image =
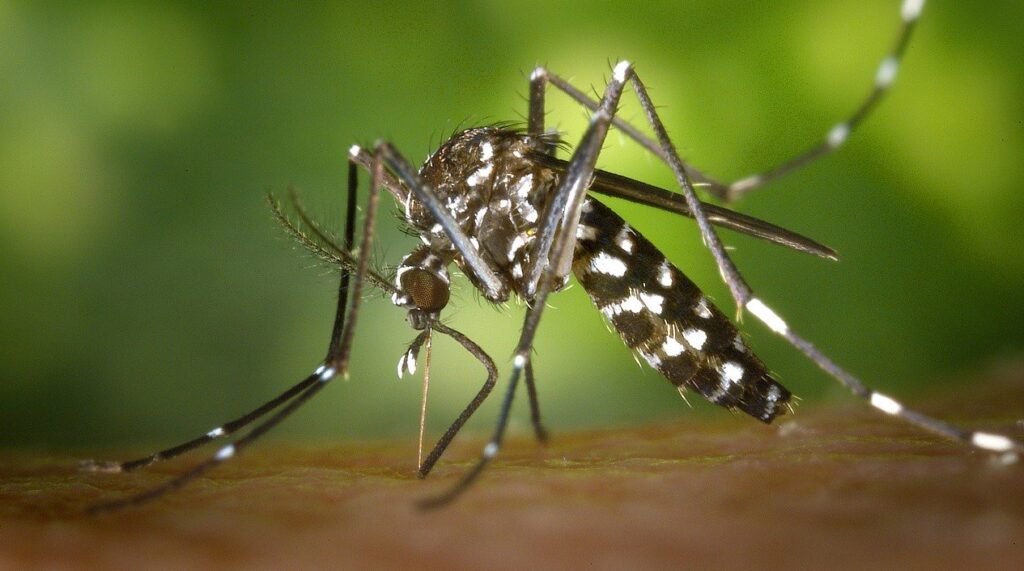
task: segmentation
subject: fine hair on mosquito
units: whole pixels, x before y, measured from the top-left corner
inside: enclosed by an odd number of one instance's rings
[[[277,220],[297,241],[316,256],[340,269],[337,310],[325,358],[310,374],[272,400],[193,439],[142,458],[121,462],[85,461],[84,470],[126,473],[179,455],[216,440],[239,436],[191,469],[152,489],[92,506],[94,513],[143,504],[178,488],[239,453],[306,403],[338,376],[347,377],[364,287],[378,288],[403,310],[417,335],[398,361],[398,375],[416,372],[421,352],[428,371],[432,337],[448,336],[478,361],[486,377],[479,391],[419,463],[418,476],[427,476],[458,432],[498,383],[498,365],[477,343],[440,320],[451,296],[450,266],[454,264],[489,303],[501,304],[515,297],[526,302],[526,316],[514,350],[495,429],[476,462],[452,487],[419,503],[422,508],[442,507],[461,495],[499,454],[520,380],[525,382],[535,436],[545,442],[532,358],[534,340],[549,295],[565,288],[572,274],[625,344],[682,392],[693,391],[716,404],[766,423],[790,411],[791,394],[756,356],[731,321],[660,250],[593,195],[602,193],[694,219],[739,314],[748,312],[872,408],[942,436],[1015,460],[1024,443],[999,434],[963,429],[911,409],[886,394],[873,390],[802,337],[747,284],[721,242],[716,227],[747,234],[798,252],[835,260],[835,251],[811,239],[768,222],[699,200],[694,187],[703,189],[714,198],[727,204],[841,147],[892,86],[925,0],[902,0],[897,38],[878,66],[871,89],[852,112],[825,132],[821,140],[782,164],[730,183],[716,180],[681,159],[636,68],[628,60],[616,63],[600,97],[594,98],[543,66],[529,74],[528,117],[524,129],[504,124],[464,129],[445,140],[418,170],[387,141],[349,149],[347,207],[343,233],[337,238],[312,218],[294,192],[288,195],[297,220],[291,219],[272,196],[267,198]],[[672,170],[677,188],[670,191],[596,168],[608,131],[614,127]],[[369,263],[382,189],[393,197],[405,223],[421,241],[399,262],[392,279],[374,271]],[[591,117],[583,135],[570,146],[545,127],[545,102],[549,89],[568,97],[589,111]],[[617,115],[619,101],[628,88],[643,108],[643,125],[630,123]],[[357,189],[360,169],[370,174],[360,241],[356,247]],[[571,148],[567,160],[556,155]]]

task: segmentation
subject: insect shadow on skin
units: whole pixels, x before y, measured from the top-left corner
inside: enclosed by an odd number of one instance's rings
[[[467,129],[450,136],[417,171],[389,142],[379,142],[369,150],[353,145],[349,154],[347,217],[343,236],[338,241],[314,221],[293,193],[291,197],[299,222],[292,222],[270,196],[274,215],[294,238],[316,256],[342,269],[338,305],[326,358],[310,375],[277,397],[246,414],[182,444],[129,462],[86,462],[85,469],[122,473],[173,457],[243,429],[267,414],[271,416],[200,464],[158,487],[92,507],[97,512],[145,503],[183,485],[241,451],[308,401],[338,375],[347,376],[362,290],[367,283],[391,295],[392,303],[405,309],[410,325],[419,332],[399,361],[399,373],[414,372],[419,354],[434,333],[451,337],[479,362],[488,374],[483,386],[419,465],[418,474],[425,478],[456,434],[496,385],[498,372],[493,360],[474,342],[439,319],[450,298],[449,266],[456,265],[486,300],[499,305],[514,297],[527,301],[528,307],[493,435],[470,470],[453,487],[419,504],[425,509],[446,505],[467,489],[499,453],[519,380],[525,379],[536,437],[545,442],[531,359],[534,338],[549,294],[564,289],[572,273],[626,344],[681,391],[693,390],[712,402],[768,423],[787,411],[792,394],[775,379],[724,314],[650,242],[588,192],[606,194],[694,218],[739,311],[745,309],[870,406],[937,434],[1015,459],[1024,444],[1002,435],[962,429],[907,408],[891,397],[870,389],[793,331],[786,322],[751,290],[729,257],[713,226],[741,232],[805,253],[835,260],[835,252],[815,241],[756,218],[697,200],[694,187],[700,185],[719,200],[732,201],[839,148],[893,84],[905,49],[923,7],[923,0],[904,0],[897,40],[878,68],[872,90],[850,116],[830,129],[820,143],[776,167],[729,184],[717,181],[680,159],[638,74],[629,62],[618,62],[599,100],[593,99],[542,66],[530,75],[528,122],[525,131],[502,125]],[[681,193],[672,192],[595,168],[607,131],[613,126],[671,167]],[[397,267],[393,281],[368,268],[382,187],[398,202],[405,222],[422,241]],[[591,111],[591,120],[568,161],[555,156],[561,140],[544,130],[546,88],[553,87]],[[615,115],[627,84],[639,100],[654,139]],[[354,251],[359,168],[371,175],[360,246]]]

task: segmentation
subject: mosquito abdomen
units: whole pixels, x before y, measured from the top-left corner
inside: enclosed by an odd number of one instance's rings
[[[587,198],[579,225],[573,271],[595,304],[618,332],[628,347],[636,351],[653,367],[680,389],[693,389],[712,402],[728,408],[740,410],[767,423],[783,411],[792,394],[769,374],[765,366],[750,350],[729,319],[710,303],[700,290],[651,243],[611,210],[593,198]]]

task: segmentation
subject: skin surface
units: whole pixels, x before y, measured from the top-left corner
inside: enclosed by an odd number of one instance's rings
[[[807,406],[767,427],[738,415],[591,432],[555,433],[547,449],[534,445],[524,423],[476,488],[450,508],[426,514],[413,510],[413,503],[455,481],[479,453],[480,433],[459,437],[426,482],[414,477],[415,441],[308,446],[266,443],[211,472],[187,488],[144,507],[92,518],[82,514],[87,505],[159,483],[188,465],[193,456],[129,474],[79,474],[70,454],[5,453],[0,468],[0,568],[147,569],[397,568],[504,569],[538,568],[720,568],[724,567],[937,568],[1004,569],[1024,565],[1024,464],[1001,465],[997,458],[938,439],[850,402],[837,406]],[[1024,363],[1014,363],[979,375],[970,394],[948,391],[913,399],[927,412],[976,427],[1021,437],[1024,423]]]

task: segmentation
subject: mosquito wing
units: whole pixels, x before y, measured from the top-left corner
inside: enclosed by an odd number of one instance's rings
[[[712,224],[752,236],[802,252],[833,260],[838,260],[838,254],[832,249],[809,238],[762,220],[731,210],[702,202],[702,208]],[[589,191],[616,197],[683,215],[692,218],[693,216],[682,195],[617,174],[597,169]],[[530,157],[559,173],[565,173],[566,161],[538,153]]]

